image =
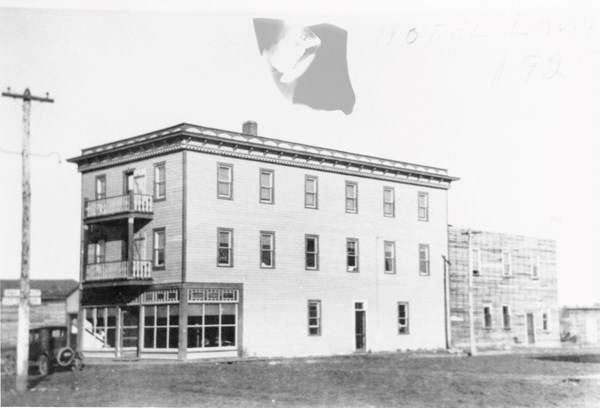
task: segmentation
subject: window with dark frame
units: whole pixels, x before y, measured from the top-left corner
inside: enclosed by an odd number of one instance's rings
[[[492,322],[491,307],[489,306],[484,306],[483,310],[484,320],[484,328],[489,329],[493,328],[492,327]]]
[[[537,255],[531,255],[530,260],[531,258],[531,278],[534,279],[539,279],[540,275],[540,271],[539,256]]]
[[[233,230],[229,229],[222,228],[218,228],[218,232],[217,265],[223,267],[229,267],[233,266]]]
[[[105,199],[106,197],[106,175],[99,175],[101,176],[96,176],[95,195],[95,199],[99,200],[100,199]]]
[[[166,171],[165,163],[157,163],[154,167],[154,200],[162,200],[166,199]]]
[[[144,306],[144,349],[177,349],[179,342],[179,305],[168,304],[170,305],[154,305]]]
[[[135,192],[134,170],[128,170],[123,173],[124,181],[123,179],[124,184],[123,186],[124,194],[127,195],[131,192]]]
[[[472,272],[473,276],[480,276],[480,249],[476,248],[474,248],[471,253],[472,259]]]
[[[392,274],[396,272],[395,267],[395,242],[389,241],[384,241],[384,269],[385,273],[389,273]]]
[[[90,349],[114,349],[116,345],[116,340],[117,318],[118,312],[116,307],[87,307],[83,309],[84,320],[86,328],[94,338],[98,340],[90,344]]]
[[[260,264],[261,268],[275,268],[275,233],[262,231],[260,234]]]
[[[88,245],[88,255],[87,264],[97,264],[105,262],[106,244],[105,239],[99,239],[94,242]]]
[[[418,219],[421,221],[428,221],[429,219],[429,206],[428,193],[426,192],[419,192],[418,195]]]
[[[233,165],[227,164],[219,163],[217,167],[217,197],[221,199],[233,199]]]
[[[305,269],[310,270],[319,270],[319,239],[318,235],[305,235]]]
[[[165,268],[165,250],[166,246],[165,233],[165,228],[155,229],[153,232],[153,264],[154,268]]]
[[[398,334],[409,334],[409,311],[407,302],[398,302]]]
[[[419,244],[419,271],[420,275],[430,275],[430,253],[428,244]]]
[[[347,272],[359,272],[359,243],[358,239],[354,238],[347,238]]]
[[[346,213],[358,213],[358,184],[355,182],[346,182],[345,190],[346,202]]]
[[[188,315],[187,319],[188,331],[187,337],[188,341],[188,349],[201,348],[232,347],[236,345],[237,335],[236,337],[238,319],[237,314],[237,304],[229,303],[190,303],[188,306]]]
[[[261,169],[259,178],[260,186],[260,190],[259,194],[261,203],[274,204],[274,170]]]
[[[548,331],[549,330],[549,326],[548,313],[543,313],[542,316],[542,328],[544,331]]]
[[[395,217],[395,191],[393,187],[384,187],[383,199],[384,205],[384,216],[391,217]]]
[[[502,275],[506,277],[508,277],[512,276],[512,274],[511,255],[509,251],[503,251],[502,254]]]
[[[314,176],[305,176],[305,208],[311,208],[318,209],[318,178]]]
[[[316,336],[321,335],[321,300],[308,300],[308,334],[311,336]]]
[[[503,328],[506,329],[510,329],[511,327],[511,319],[509,306],[505,306],[507,305],[503,306],[502,305],[503,324]]]

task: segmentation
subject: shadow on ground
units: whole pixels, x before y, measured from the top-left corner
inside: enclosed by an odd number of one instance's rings
[[[600,363],[600,354],[567,354],[565,355],[539,356],[534,357],[534,359],[546,361],[564,362],[585,363],[589,363],[596,364]]]

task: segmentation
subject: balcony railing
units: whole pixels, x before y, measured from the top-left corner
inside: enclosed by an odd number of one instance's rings
[[[86,265],[86,272],[85,281],[93,281],[116,280],[120,279],[139,280],[151,279],[152,261],[134,260],[132,270],[128,272],[128,261],[120,261],[90,264]]]
[[[85,218],[104,216],[130,212],[147,213],[151,214],[153,210],[152,206],[153,202],[153,199],[151,195],[135,194],[125,195],[93,200],[87,202],[85,208]]]

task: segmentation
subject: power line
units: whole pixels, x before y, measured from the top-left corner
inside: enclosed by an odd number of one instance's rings
[[[48,157],[54,155],[56,155],[58,159],[59,164],[63,163],[62,162],[62,156],[57,152],[51,152],[46,154],[38,153],[30,153],[30,156],[44,157]],[[0,148],[0,152],[8,154],[11,154],[22,155],[22,152],[16,151],[7,150],[2,148]]]

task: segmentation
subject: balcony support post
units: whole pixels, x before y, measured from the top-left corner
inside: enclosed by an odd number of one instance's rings
[[[128,245],[127,274],[127,278],[133,278],[134,250],[134,244],[135,246],[134,237],[134,217],[130,216],[128,218]]]

